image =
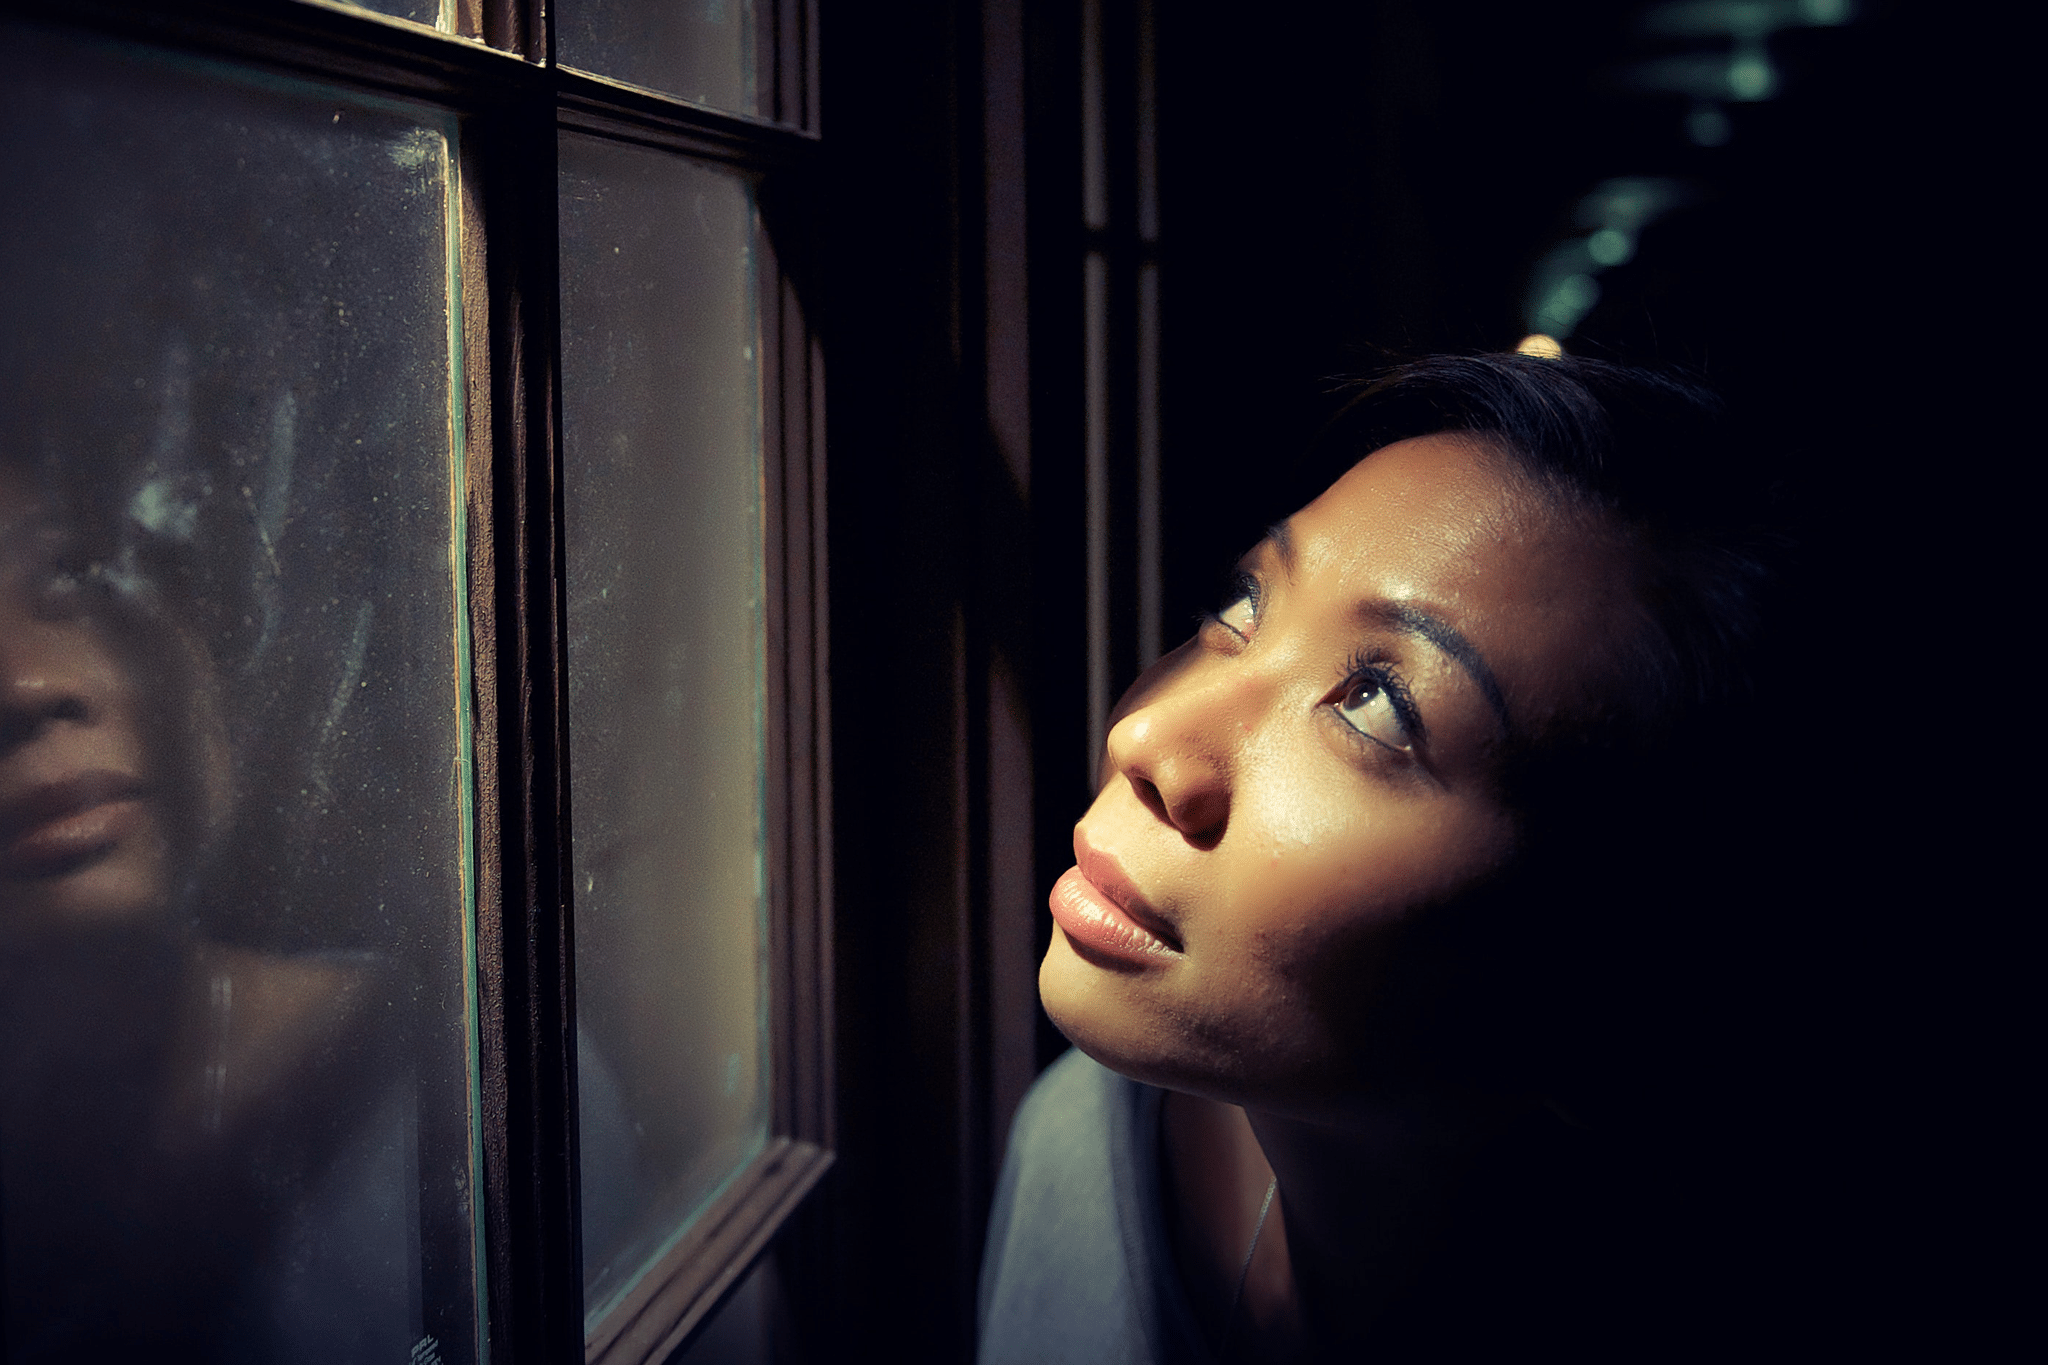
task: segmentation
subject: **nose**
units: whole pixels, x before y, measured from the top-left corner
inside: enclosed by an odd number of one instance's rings
[[[37,613],[16,584],[0,590],[0,756],[16,750],[53,725],[66,722],[88,724],[95,718],[93,652],[66,637],[82,632],[82,623],[49,620]]]
[[[1249,729],[1256,702],[1249,680],[1229,678],[1204,680],[1184,674],[1150,691],[1112,725],[1107,742],[1110,763],[1117,774],[1125,778],[1142,803],[1198,847],[1213,847],[1224,835],[1230,818],[1238,747]]]

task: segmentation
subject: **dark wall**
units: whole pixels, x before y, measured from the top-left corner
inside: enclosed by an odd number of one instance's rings
[[[835,10],[824,17],[826,185],[822,286],[815,293],[828,355],[836,949],[840,1163],[789,1254],[815,1258],[790,1281],[804,1286],[798,1359],[969,1359],[982,1227],[1010,1110],[1033,1075],[1033,728],[1040,678],[1035,591],[1035,546],[1047,522],[1069,516],[1079,473],[1038,467],[1031,428],[1026,113],[1032,94],[1025,5],[913,3],[880,18]]]
[[[898,14],[886,28],[825,16],[825,126],[833,169],[827,239],[831,554],[839,1006],[840,1163],[825,1194],[832,1249],[829,1316],[803,1358],[829,1359],[848,1337],[878,1345],[889,1333],[894,1281],[931,1308],[896,1323],[903,1359],[955,1358],[963,1341],[961,1257],[967,1250],[959,1145],[969,1126],[960,1070],[966,1007],[963,882],[970,876],[964,765],[974,447],[959,316],[963,281],[959,101],[974,90],[959,70],[960,16],[929,3]]]

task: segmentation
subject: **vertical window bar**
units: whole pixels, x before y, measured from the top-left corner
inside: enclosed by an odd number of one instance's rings
[[[1101,0],[1082,0],[1082,129],[1083,209],[1084,225],[1091,231],[1106,230],[1109,218],[1109,200]]]
[[[1156,253],[1159,231],[1155,35],[1152,0],[1137,0],[1137,91],[1136,132],[1137,226],[1139,241],[1136,379],[1138,602],[1137,660],[1141,669],[1156,661],[1163,649],[1163,562],[1160,505],[1160,392],[1159,269]]]
[[[534,64],[547,64],[550,60],[550,49],[547,37],[549,19],[540,0],[457,0],[458,4],[474,3],[477,7],[479,35],[490,46],[513,53]]]
[[[819,23],[815,0],[802,0],[799,11],[801,20],[804,75],[802,86],[803,109],[802,128],[814,136],[822,134],[822,119],[820,90]]]
[[[1088,642],[1088,750],[1085,779],[1092,792],[1098,758],[1105,740],[1111,688],[1109,534],[1108,264],[1102,251],[1090,251],[1084,263],[1085,359],[1085,420],[1086,587]]]
[[[457,615],[458,771],[465,797],[461,826],[464,909],[462,929],[464,1038],[467,1114],[459,1132],[449,1123],[434,1123],[427,1103],[420,1103],[421,1208],[433,1208],[428,1192],[459,1159],[467,1197],[460,1228],[444,1227],[421,1241],[428,1246],[462,1239],[472,1251],[467,1264],[423,1257],[422,1301],[428,1330],[414,1350],[469,1338],[477,1362],[489,1361],[488,1298],[482,1201],[477,1198],[482,1170],[482,1153],[476,915],[478,900],[477,857],[476,716],[472,636],[461,628],[469,625],[469,462],[489,456],[488,436],[470,430],[477,366],[470,353],[481,347],[487,331],[471,326],[482,311],[471,306],[466,294],[479,283],[464,258],[465,244],[472,239],[467,210],[472,197],[464,178],[463,136],[459,135],[447,152],[447,268],[449,272],[448,340],[452,363],[449,422],[450,447],[455,465],[450,489],[451,569]],[[441,15],[445,27],[452,15],[455,0],[443,0]],[[447,1306],[474,1297],[459,1314]]]
[[[488,478],[490,575],[473,584],[472,609],[488,608],[494,625],[489,656],[478,642],[480,831],[484,848],[496,847],[497,895],[478,899],[478,936],[490,1337],[495,1365],[572,1360],[582,1353],[569,894],[563,859],[568,831],[566,716],[564,705],[556,369],[556,199],[554,111],[550,106],[475,121],[483,220],[493,247],[484,266],[488,283],[492,458]],[[487,788],[484,755],[490,758],[496,779]],[[487,710],[496,712],[487,735],[481,723]],[[500,18],[524,1],[508,0]]]
[[[1141,264],[1138,277],[1137,392],[1138,646],[1139,668],[1147,667],[1158,658],[1163,648],[1162,600],[1163,596],[1160,497],[1159,380],[1159,264],[1148,260]]]
[[[485,922],[498,920],[502,899],[503,822],[485,815],[496,810],[496,793],[504,776],[500,765],[499,708],[495,687],[498,634],[493,586],[496,575],[492,485],[494,461],[489,283],[482,167],[471,123],[464,123],[456,170],[461,318],[465,444],[463,470],[464,568],[468,582],[463,604],[469,625],[470,775],[473,783],[474,873],[470,927],[473,1052],[472,1088],[473,1174],[472,1198],[476,1245],[477,1360],[491,1362],[489,1248],[491,1211],[485,1150],[490,1141],[485,1093],[490,1084],[490,1060],[484,1053],[487,979],[493,975],[483,953]]]
[[[1138,233],[1141,243],[1156,244],[1159,236],[1159,215],[1156,148],[1157,114],[1154,18],[1151,0],[1138,0],[1137,143]]]

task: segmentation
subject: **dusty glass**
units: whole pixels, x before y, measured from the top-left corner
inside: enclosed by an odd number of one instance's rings
[[[442,0],[340,0],[350,6],[404,19],[430,27],[445,27]]]
[[[560,64],[724,111],[750,115],[758,113],[756,82],[758,31],[755,0],[560,0],[554,12],[556,52]]]
[[[434,111],[199,61],[8,26],[0,34],[0,752],[0,1231],[8,1360],[465,1361],[479,1357],[463,601],[455,277],[451,270],[451,119]]]
[[[586,1308],[595,1320],[765,1142],[768,1117],[765,993],[763,505],[752,196],[742,178],[668,154],[568,133],[561,139],[562,369],[574,913]]]

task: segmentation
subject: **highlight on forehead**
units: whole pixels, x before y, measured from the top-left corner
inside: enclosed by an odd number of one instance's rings
[[[1515,729],[1498,680],[1482,654],[1465,636],[1440,617],[1414,604],[1367,597],[1356,604],[1356,613],[1361,619],[1407,634],[1431,644],[1458,665],[1477,686],[1494,713],[1504,736],[1512,735]],[[1290,518],[1269,527],[1264,543],[1271,546],[1290,579],[1296,568]]]
[[[1732,424],[1720,398],[1690,376],[1568,356],[1553,359],[1503,354],[1425,357],[1394,367],[1353,387],[1341,411],[1319,432],[1288,493],[1299,503],[1311,500],[1349,469],[1399,441],[1437,436],[1468,442],[1492,465],[1535,494],[1525,505],[1547,511],[1554,527],[1586,533],[1614,556],[1609,586],[1622,594],[1626,621],[1604,644],[1598,688],[1610,693],[1584,703],[1608,718],[1596,722],[1646,741],[1678,714],[1743,686],[1743,660],[1762,629],[1757,603],[1785,546],[1772,471],[1778,453],[1768,432]]]
[[[1292,541],[1291,518],[1272,524],[1267,529],[1265,539],[1273,545],[1285,569],[1291,575],[1294,569],[1294,550]]]

